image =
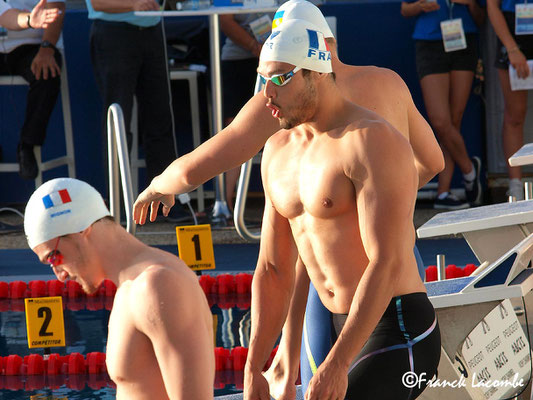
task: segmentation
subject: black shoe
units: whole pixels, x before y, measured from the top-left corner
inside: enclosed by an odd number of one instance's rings
[[[21,143],[19,143],[17,150],[17,158],[19,165],[19,174],[23,179],[27,179],[32,180],[36,178],[38,174],[38,168],[36,159],[34,153],[33,149],[33,145],[29,145]]]
[[[481,165],[481,160],[476,156],[471,158],[475,172],[475,176],[474,180],[470,181],[464,180],[465,191],[466,197],[468,201],[472,206],[481,204],[482,190],[480,179]]]
[[[469,203],[464,201],[459,200],[456,196],[448,192],[447,196],[442,199],[437,198],[434,203],[434,209],[451,210],[456,210],[465,209],[470,207]]]

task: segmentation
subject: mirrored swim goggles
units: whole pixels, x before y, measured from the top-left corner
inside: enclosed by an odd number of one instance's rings
[[[294,75],[294,74],[300,70],[301,70],[301,67],[295,67],[293,70],[288,72],[284,74],[275,75],[269,78],[259,74],[261,80],[261,84],[265,85],[267,81],[271,81],[274,85],[279,86],[283,86],[287,84],[291,79]]]

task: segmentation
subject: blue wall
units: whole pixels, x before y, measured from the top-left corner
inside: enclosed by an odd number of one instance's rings
[[[337,19],[337,32],[341,60],[348,64],[375,65],[392,69],[402,76],[410,88],[416,104],[424,112],[422,98],[415,68],[414,42],[410,39],[415,20],[403,18],[400,14],[400,2],[373,4],[327,3],[322,9],[325,15],[335,15]],[[77,177],[90,183],[107,196],[105,162],[101,124],[101,103],[96,87],[90,61],[88,41],[90,25],[85,11],[69,10],[65,18],[64,35],[70,90],[76,159]],[[5,161],[14,162],[19,128],[23,121],[26,87],[0,87],[0,143]],[[466,143],[471,155],[483,155],[482,106],[479,96],[471,96],[463,121],[463,132],[467,132]],[[33,190],[33,182],[24,181],[15,173],[0,173],[0,203],[24,203]],[[56,106],[48,131],[48,135],[44,148],[45,159],[64,153],[62,134],[63,125],[60,107]],[[190,149],[190,138],[185,139],[178,133],[178,147],[181,154]],[[68,175],[65,166],[44,174],[45,179]],[[178,118],[177,132],[183,132],[182,121]],[[185,85],[182,91],[187,94]]]

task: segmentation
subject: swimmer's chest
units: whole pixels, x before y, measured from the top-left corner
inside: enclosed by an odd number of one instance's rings
[[[355,199],[355,190],[351,180],[345,175],[344,168],[345,163],[335,150],[328,148],[308,149],[302,151],[294,146],[285,146],[274,153],[270,159],[267,175],[267,189],[276,209],[286,218],[291,219],[306,214],[316,218],[334,218],[345,213],[351,213],[356,206]]]
[[[135,312],[135,304],[128,304],[127,300],[129,297],[119,290],[115,297],[112,311],[110,316],[108,328],[108,338],[106,352],[106,365],[111,378],[118,383],[138,381],[141,375],[151,375],[146,370],[147,366],[156,367],[158,365],[152,365],[155,358],[151,344],[146,335],[138,331],[134,324],[132,312]]]

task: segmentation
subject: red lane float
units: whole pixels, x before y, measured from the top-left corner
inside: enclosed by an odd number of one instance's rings
[[[454,264],[449,264],[445,269],[445,273],[446,279],[451,279],[465,277],[470,276],[477,268],[477,266],[473,264],[468,264],[463,268],[458,267]],[[436,281],[438,276],[437,271],[437,267],[434,265],[429,265],[425,270],[426,282]]]

